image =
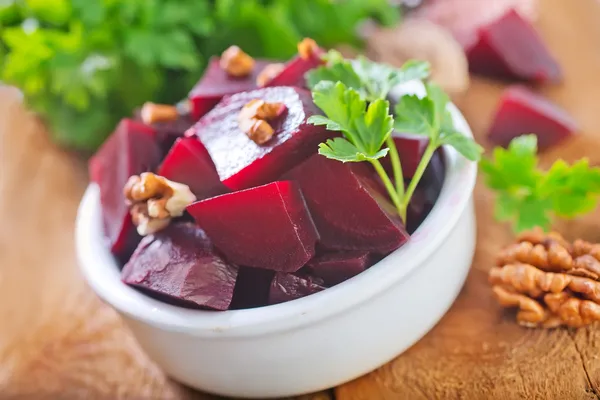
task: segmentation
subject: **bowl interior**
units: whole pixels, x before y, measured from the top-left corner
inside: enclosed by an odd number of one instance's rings
[[[110,252],[103,234],[99,190],[93,183],[89,186],[80,205],[76,228],[76,244],[80,267],[89,284],[99,296],[118,310],[130,317],[167,330],[185,332],[198,336],[237,337],[296,328],[334,315],[357,305],[382,292],[391,285],[397,284],[434,252],[451,231],[469,201],[474,187],[477,169],[476,164],[465,159],[453,149],[445,148],[446,175],[442,189],[434,207],[428,216],[406,244],[360,274],[338,285],[318,293],[286,303],[252,309],[219,312],[187,309],[167,304],[149,297],[122,283],[119,268]],[[471,130],[463,117],[454,105],[449,105],[457,129],[472,138]],[[423,86],[418,82],[411,82],[395,90],[396,97],[406,93],[423,94]]]

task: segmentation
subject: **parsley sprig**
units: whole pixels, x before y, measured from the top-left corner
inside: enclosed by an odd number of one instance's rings
[[[326,126],[328,130],[341,132],[342,136],[320,144],[318,153],[326,157],[343,162],[369,162],[380,177],[400,217],[406,222],[407,209],[413,194],[433,155],[440,146],[447,145],[453,147],[469,160],[478,161],[482,150],[474,141],[456,130],[447,107],[450,100],[440,87],[430,82],[425,83],[426,94],[423,98],[413,95],[404,95],[395,108],[395,118],[390,113],[390,106],[386,98],[394,86],[416,79],[425,79],[429,74],[429,64],[418,61],[409,61],[399,69],[383,64],[374,63],[364,58],[345,60],[337,52],[331,52],[326,56],[327,64],[307,74],[307,80],[312,90],[313,100],[326,116],[311,116],[309,123]],[[412,179],[405,189],[401,162],[392,135],[393,129],[428,136],[428,145]],[[387,173],[379,160],[389,154],[392,166],[393,180]]]
[[[400,68],[395,68],[386,64],[372,62],[362,55],[353,60],[344,59],[342,55],[336,50],[330,50],[324,57],[327,64],[308,72],[306,78],[309,88],[314,89],[319,82],[324,81],[341,82],[360,93],[361,97],[370,102],[379,99],[386,99],[390,91],[397,85],[416,79],[426,79],[430,73],[430,66],[427,62],[412,60],[407,62]]]
[[[537,146],[537,137],[533,135],[523,135],[512,140],[507,149],[499,147],[494,150],[492,159],[482,159],[481,168],[485,175],[487,186],[497,192],[495,208],[495,216],[498,220],[512,222],[514,231],[518,232],[538,226],[544,229],[549,229],[553,216],[572,218],[590,212],[597,206],[600,196],[600,168],[590,166],[588,160],[584,158],[571,165],[562,160],[557,160],[546,172],[538,167]]]

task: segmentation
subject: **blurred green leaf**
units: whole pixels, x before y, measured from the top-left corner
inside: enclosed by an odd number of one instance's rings
[[[201,75],[207,59],[236,43],[252,56],[283,60],[295,55],[297,42],[304,37],[311,37],[324,46],[332,46],[344,42],[359,46],[357,28],[361,22],[372,16],[386,23],[397,22],[398,11],[384,0],[168,0],[0,0],[0,80],[21,87],[31,107],[43,116],[55,131],[55,138],[59,143],[80,149],[95,149],[112,130],[118,119],[128,115],[145,101],[175,102],[184,97]]]

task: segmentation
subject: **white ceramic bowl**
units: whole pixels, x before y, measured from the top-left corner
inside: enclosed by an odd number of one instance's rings
[[[476,164],[466,160],[451,149],[446,149],[447,172],[442,190],[435,207],[408,243],[363,273],[343,283],[319,293],[287,303],[255,309],[218,312],[183,309],[160,302],[144,295],[121,282],[118,267],[107,248],[103,237],[98,187],[90,185],[81,203],[77,222],[76,243],[81,268],[89,284],[97,294],[120,313],[145,351],[172,378],[197,389],[228,396],[254,398],[282,397],[302,394],[336,386],[365,374],[393,359],[425,335],[439,320],[452,304],[463,284],[471,263],[475,244],[475,220],[472,196],[476,175]],[[457,128],[471,136],[469,126],[455,107],[450,106]],[[409,91],[420,91],[412,86]]]

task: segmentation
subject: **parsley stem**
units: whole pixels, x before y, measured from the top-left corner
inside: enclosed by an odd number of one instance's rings
[[[389,151],[390,158],[393,170],[395,187],[399,198],[402,199],[404,195],[404,181],[401,163],[399,156],[398,151],[392,136],[390,135],[386,141]]]
[[[389,177],[381,164],[378,160],[370,160],[371,163],[380,177],[384,185],[385,186],[392,201],[404,223],[406,219],[406,207],[402,207],[401,199],[398,194],[393,185]]]
[[[406,210],[410,202],[412,196],[426,169],[438,146],[433,140],[430,140],[421,160],[419,163],[414,175],[409,184],[403,199],[402,200],[402,207]]]

